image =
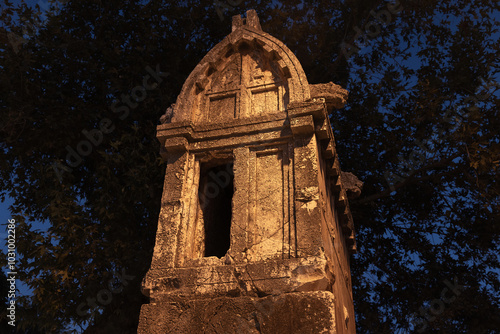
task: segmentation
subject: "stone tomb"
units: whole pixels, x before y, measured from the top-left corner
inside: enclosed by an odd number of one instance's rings
[[[334,108],[343,108],[348,92],[333,83],[310,85],[297,58],[283,43],[262,31],[257,14],[251,9],[245,17],[233,16],[232,32],[203,58],[186,81],[175,105],[169,108],[168,122],[158,126],[157,136],[162,145],[162,155],[167,162],[162,201],[151,267],[143,281],[143,293],[150,298],[150,303],[142,306],[138,333],[354,333],[355,329],[350,270],[350,254],[356,251],[354,228],[347,198],[348,188],[343,184],[328,112]]]

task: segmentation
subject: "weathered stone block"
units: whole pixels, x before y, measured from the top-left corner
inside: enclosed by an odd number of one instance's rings
[[[332,81],[328,83],[310,85],[311,93],[311,98],[324,98],[329,110],[334,108],[339,109],[343,108],[346,102],[348,95],[348,91],[344,89],[340,86],[333,83]]]
[[[310,114],[309,115],[305,116],[298,117],[291,119],[290,124],[292,131],[294,135],[310,134],[314,132],[314,123],[313,118]]]
[[[195,68],[184,84],[175,104],[168,108],[156,132],[162,148],[161,153],[167,163],[155,246],[150,269],[143,280],[142,291],[151,301],[141,309],[139,333],[326,333],[355,334],[349,255],[356,249],[354,228],[347,197],[353,190],[344,186],[327,108],[344,103],[347,92],[332,84],[310,85],[297,58],[283,43],[262,31],[256,12],[248,10],[246,20],[238,16],[233,18],[232,33],[212,49]]]
[[[256,297],[225,297],[210,299],[173,299],[160,303],[143,305],[141,311],[141,321],[137,334],[161,334],[232,333],[291,334],[333,334],[340,333],[337,329],[337,322],[343,325],[343,319],[335,319],[335,298],[333,293],[322,291],[316,292],[298,292],[260,298]]]

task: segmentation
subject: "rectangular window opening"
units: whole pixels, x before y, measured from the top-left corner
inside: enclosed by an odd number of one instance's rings
[[[217,163],[203,163],[200,170],[199,199],[203,216],[203,221],[205,234],[204,243],[204,257],[215,256],[221,258],[226,254],[230,247],[230,236],[232,213],[232,200],[234,192],[234,185],[233,162]]]

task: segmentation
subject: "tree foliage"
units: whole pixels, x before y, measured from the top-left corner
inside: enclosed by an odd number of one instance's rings
[[[230,32],[230,17],[251,8],[257,10],[264,30],[282,41],[298,56],[311,84],[332,81],[348,88],[350,95],[346,109],[335,111],[331,118],[343,170],[354,172],[365,184],[363,195],[351,204],[360,252],[353,258],[352,269],[357,329],[361,333],[427,332],[432,333],[493,333],[500,328],[499,282],[500,176],[499,56],[499,4],[488,0],[436,0],[391,2],[378,0],[300,1],[161,1],[112,0],[66,1],[40,15],[33,7],[3,1],[1,14],[0,131],[0,195],[15,198],[11,211],[17,222],[17,246],[21,259],[18,272],[34,293],[21,299],[19,328],[36,328],[47,333],[63,333],[82,325],[87,333],[135,333],[141,303],[140,282],[149,266],[153,248],[165,166],[160,157],[154,129],[161,114],[174,101],[185,79],[207,51]],[[161,77],[141,101],[126,100],[143,81],[149,70],[162,71]],[[104,123],[109,131],[89,149],[80,143]],[[73,168],[65,162],[69,149],[88,153]],[[97,298],[100,290],[118,290],[104,306]],[[119,281],[124,273],[135,278]]]

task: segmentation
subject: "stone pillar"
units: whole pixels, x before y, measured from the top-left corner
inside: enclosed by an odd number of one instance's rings
[[[167,166],[155,247],[151,267],[143,281],[143,292],[151,302],[142,306],[138,333],[355,333],[354,314],[350,281],[349,256],[355,249],[354,231],[327,110],[344,105],[347,92],[333,84],[309,85],[302,67],[294,55],[284,44],[263,31],[255,11],[248,11],[246,18],[234,16],[231,34],[211,50],[189,76],[174,106],[169,109],[171,122],[158,125],[157,134]]]

